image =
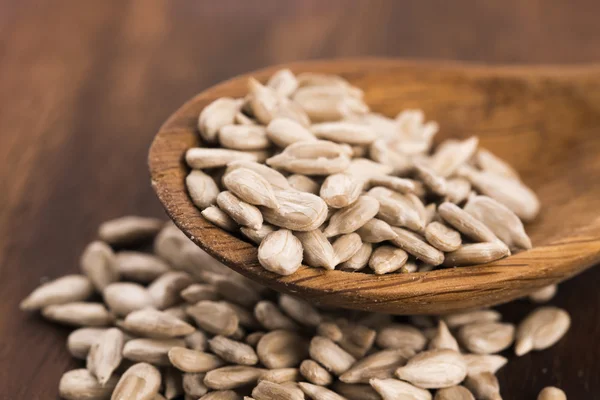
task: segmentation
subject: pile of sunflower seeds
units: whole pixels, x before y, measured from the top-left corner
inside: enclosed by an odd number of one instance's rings
[[[498,311],[487,309],[435,317],[418,315],[403,321],[384,314],[318,308],[300,299],[284,294],[279,295],[237,274],[203,252],[173,225],[149,218],[126,217],[104,223],[99,230],[99,239],[89,244],[81,257],[81,274],[73,274],[44,283],[21,302],[21,309],[39,312],[48,320],[77,328],[68,336],[67,349],[74,358],[81,360],[85,367],[66,372],[59,382],[59,395],[66,400],[158,400],[162,399],[211,400],[399,400],[501,400],[500,389],[495,373],[509,361],[498,353],[513,346],[516,356],[550,347],[563,337],[570,325],[569,313],[555,307],[541,305],[516,326],[502,321]],[[566,396],[559,388],[549,387],[542,390],[538,400],[565,400]],[[555,291],[545,289],[533,298],[538,302],[550,299]],[[140,252],[138,243],[153,239],[153,252]]]
[[[520,179],[516,171],[504,161],[478,145],[478,138],[444,140],[433,150],[432,141],[439,128],[435,122],[426,122],[422,110],[405,110],[393,119],[370,111],[362,91],[339,76],[308,73],[296,75],[284,68],[274,74],[265,85],[252,78],[248,82],[248,94],[244,99],[220,98],[205,107],[199,115],[198,126],[202,147],[188,149],[185,159],[191,170],[185,182],[191,199],[207,220],[227,231],[241,233],[259,246],[258,259],[265,269],[283,275],[293,274],[304,262],[307,266],[348,271],[369,271],[377,273],[428,271],[439,266],[453,267],[491,262],[532,246],[522,224],[535,219],[540,207],[537,197]]]

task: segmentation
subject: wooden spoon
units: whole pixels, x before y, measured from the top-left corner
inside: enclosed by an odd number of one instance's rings
[[[446,269],[429,272],[378,276],[373,274],[335,271],[304,267],[291,276],[283,277],[264,270],[257,261],[257,247],[242,238],[219,229],[204,219],[188,197],[184,184],[188,169],[182,159],[187,148],[198,146],[197,119],[200,111],[213,100],[223,96],[244,97],[249,75],[263,81],[282,66],[272,67],[237,77],[206,90],[186,103],[167,120],[158,133],[150,149],[149,163],[153,186],[161,202],[177,226],[199,246],[235,271],[276,290],[296,295],[318,304],[397,314],[442,313],[498,304],[523,296],[541,287],[567,279],[600,261],[600,66],[580,67],[492,67],[453,63],[426,63],[381,59],[304,62],[286,65],[295,72],[318,72],[339,74],[364,90],[367,103],[376,111],[392,117],[404,109],[419,108],[424,110],[427,118],[438,121],[441,127],[437,139],[479,136],[483,147],[507,160],[520,172],[525,183],[533,188],[541,200],[542,210],[537,220],[526,227],[535,248],[486,265]]]

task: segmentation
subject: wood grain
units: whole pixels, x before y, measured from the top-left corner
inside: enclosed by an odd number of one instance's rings
[[[0,400],[57,398],[57,383],[63,371],[82,365],[70,359],[63,346],[68,331],[17,311],[18,302],[45,277],[53,278],[78,269],[78,256],[102,220],[128,213],[165,216],[150,187],[146,163],[147,149],[160,124],[188,98],[226,78],[269,65],[305,59],[374,55],[415,58],[452,59],[498,63],[580,63],[600,60],[600,29],[596,21],[600,6],[595,0],[572,2],[565,0],[484,2],[475,0],[428,0],[419,2],[399,0],[260,0],[260,6],[245,0],[195,1],[140,0],[127,1],[0,0],[0,235],[0,291],[4,300],[0,304]],[[533,399],[545,384],[563,387],[571,399],[596,399],[600,390],[600,348],[593,343],[600,332],[600,293],[597,289],[600,269],[594,269],[561,285],[555,304],[571,311],[574,323],[569,335],[550,350],[512,359],[500,375],[504,398],[518,400]],[[515,322],[534,306],[520,302],[501,307]],[[563,194],[565,203],[576,201]]]
[[[443,269],[426,273],[377,275],[304,267],[287,277],[264,270],[257,261],[257,246],[240,236],[224,231],[204,219],[189,197],[184,182],[189,169],[183,161],[187,149],[198,146],[197,116],[205,106],[220,97],[243,98],[247,92],[247,78],[252,75],[264,82],[280,65],[243,75],[208,89],[188,102],[169,118],[161,128],[150,149],[149,162],[153,186],[170,217],[198,245],[233,269],[270,287],[311,300],[315,304],[397,314],[434,314],[495,305],[524,296],[536,289],[567,279],[600,261],[600,182],[597,178],[600,174],[600,67],[520,67],[486,67],[455,63],[413,63],[387,59],[366,58],[340,61],[305,62],[285,65],[297,73],[306,72],[335,73],[347,79],[365,92],[365,99],[374,111],[393,117],[405,108],[423,108],[427,116],[438,122],[443,128],[437,140],[452,137],[478,136],[482,147],[490,149],[516,167],[523,179],[540,196],[543,213],[528,229],[534,248],[484,266]]]

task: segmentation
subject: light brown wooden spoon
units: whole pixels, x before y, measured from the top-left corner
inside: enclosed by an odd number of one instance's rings
[[[283,277],[264,270],[258,263],[256,246],[207,222],[189,199],[183,183],[188,170],[183,160],[185,150],[198,145],[196,126],[199,112],[212,101],[222,96],[241,97],[245,96],[247,77],[253,76],[263,81],[281,66],[272,67],[237,77],[206,90],[186,103],[167,120],[158,133],[150,149],[149,163],[153,187],[170,217],[196,244],[236,271],[269,287],[305,298],[319,304],[398,314],[441,313],[498,304],[523,296],[541,287],[567,279],[600,261],[600,66],[578,67],[492,67],[454,63],[427,63],[380,59],[305,62],[286,65],[295,72],[319,72],[339,74],[364,90],[367,102],[374,111],[393,116],[403,109],[422,108],[428,118],[439,122],[441,130],[437,138],[480,136],[481,145],[510,162],[521,174],[524,181],[536,191],[542,203],[542,211],[537,220],[526,227],[535,247],[490,264],[408,274],[392,274],[381,276],[304,267],[291,276]]]

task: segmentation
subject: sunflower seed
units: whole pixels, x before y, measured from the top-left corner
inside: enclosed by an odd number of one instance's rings
[[[337,343],[340,347],[353,356],[358,359],[362,358],[372,347],[375,341],[376,335],[376,331],[366,326],[352,323],[353,324],[346,324],[341,328],[343,334],[341,339]]]
[[[311,120],[315,122],[322,121],[333,121],[342,119],[348,115],[357,114],[363,114],[369,111],[369,107],[364,102],[361,98],[351,95],[346,87],[336,86],[322,86],[301,86],[295,93],[292,98],[304,110]]]
[[[368,195],[376,199],[380,205],[379,212],[377,217],[391,225],[405,227],[418,232],[424,231],[424,222],[412,203],[407,197],[383,187],[375,187],[369,190]]]
[[[111,398],[111,394],[116,386],[118,381],[118,377],[113,377],[107,381],[104,385],[101,385],[91,373],[86,369],[74,369],[63,374],[59,383],[59,394],[61,398],[68,400],[106,400]]]
[[[391,240],[393,244],[426,263],[435,266],[440,265],[444,260],[444,254],[435,248],[426,243],[421,237],[414,233],[404,229],[396,227],[392,227],[393,232],[397,235]]]
[[[180,292],[181,297],[189,304],[194,304],[200,301],[205,300],[209,300],[214,301],[219,299],[220,297],[214,285],[210,284],[192,284]]]
[[[406,263],[408,256],[405,251],[396,247],[387,245],[383,245],[374,250],[369,260],[369,267],[378,275],[396,271],[402,267]]]
[[[359,88],[352,85],[345,79],[337,75],[305,72],[298,75],[297,78],[299,87],[314,86],[325,88],[329,88],[334,87],[344,91],[347,95],[359,98],[363,98],[363,91]]]
[[[130,280],[142,283],[149,283],[170,270],[169,265],[157,257],[152,255],[133,251],[122,251],[116,254],[116,267],[122,279],[126,280]]]
[[[414,356],[414,351],[408,347],[403,349],[383,350],[368,356],[354,363],[351,368],[341,375],[339,379],[346,383],[368,383],[371,378],[385,379],[394,377],[394,371],[399,367],[405,364],[410,357]]]
[[[245,339],[245,342],[251,346],[256,347],[261,338],[265,335],[265,332],[261,331],[257,331],[247,335]]]
[[[131,312],[126,317],[123,323],[123,327],[128,331],[137,335],[154,338],[168,338],[184,336],[188,335],[194,332],[194,327],[176,317],[154,309],[147,308],[140,310]]]
[[[271,208],[278,208],[278,203],[270,183],[258,173],[250,169],[241,167],[233,170],[225,175],[223,179],[225,187],[242,200],[253,205],[262,205]]]
[[[184,347],[184,340],[179,338],[161,339],[136,338],[129,341],[123,346],[123,357],[134,362],[144,362],[159,366],[167,366],[171,365],[168,356],[169,350],[174,347]]]
[[[299,372],[297,368],[280,368],[276,369],[273,369],[266,371],[260,376],[259,381],[263,380],[275,383],[295,382],[300,380],[300,376]]]
[[[425,347],[427,340],[421,331],[413,326],[402,324],[391,324],[386,326],[377,333],[376,343],[379,347],[387,349],[401,349],[405,348],[414,350],[416,352],[422,351]]]
[[[256,387],[252,391],[252,395],[254,399],[259,400],[269,400],[273,399],[284,400],[300,400],[304,399],[304,396],[300,395],[292,389],[286,386],[280,384],[267,381],[260,381]]]
[[[330,207],[337,208],[341,208],[346,207],[356,201],[361,193],[363,186],[363,182],[355,179],[350,175],[342,173],[339,173],[328,176],[323,183],[320,189],[320,195]]]
[[[254,311],[255,316],[262,326],[268,330],[286,329],[287,330],[297,330],[298,326],[294,321],[283,314],[275,304],[267,300],[263,300],[256,304]]]
[[[464,380],[467,374],[467,366],[461,354],[453,350],[443,349],[439,350],[429,350],[418,354],[409,360],[407,364],[397,369],[396,374],[400,379],[405,380],[418,387],[429,389],[434,389],[455,386]]]
[[[335,269],[337,262],[335,252],[331,244],[320,229],[316,229],[305,232],[296,232],[295,235],[301,242],[303,249],[303,261],[308,265],[314,267],[322,267],[331,270]]]
[[[391,240],[396,237],[395,233],[387,222],[376,218],[372,218],[372,219],[368,221],[361,227],[357,231],[361,238],[363,242],[372,243],[377,243],[385,241]]]
[[[221,127],[218,134],[219,144],[225,148],[235,150],[260,150],[269,148],[271,144],[267,136],[265,127],[257,125],[234,125],[232,124]]]
[[[298,385],[306,395],[315,400],[346,400],[346,399],[333,391],[326,388],[318,385],[314,385],[306,382],[300,382]]]
[[[90,297],[93,292],[93,287],[89,279],[82,275],[75,275],[64,276],[52,281],[45,283],[38,287],[20,303],[21,310],[32,311],[40,309],[47,306],[83,301]]]
[[[208,341],[209,349],[215,354],[227,362],[234,364],[247,365],[254,365],[258,362],[258,358],[253,348],[247,344],[241,343],[219,335],[214,337]]]
[[[394,191],[403,194],[413,193],[415,190],[415,186],[414,182],[408,179],[385,175],[378,176],[374,176],[369,179],[369,187],[375,187],[380,186]]]
[[[515,352],[517,356],[521,356],[533,350],[542,350],[550,347],[560,340],[568,330],[571,322],[569,314],[566,311],[556,307],[540,307],[535,310],[526,317],[518,326],[516,334]]]
[[[478,242],[497,242],[498,238],[494,234],[485,224],[454,204],[447,202],[445,202],[438,206],[438,212],[444,221],[466,236]]]
[[[540,203],[534,192],[518,180],[493,173],[482,171],[478,171],[471,167],[463,166],[460,171],[461,175],[469,180],[474,187],[484,195],[491,197],[511,210],[521,219],[526,222],[531,221],[539,214]]]
[[[323,322],[318,325],[317,330],[317,335],[325,337],[335,342],[339,342],[343,337],[343,333],[340,326],[333,322]]]
[[[91,346],[87,358],[87,368],[97,379],[100,384],[104,386],[111,378],[115,370],[121,362],[122,358],[122,351],[124,344],[124,334],[117,328],[110,328],[103,333]]]
[[[227,149],[215,148],[191,148],[186,151],[185,158],[186,162],[189,167],[195,169],[204,169],[224,167],[230,162],[239,160],[248,161],[257,161],[258,157],[253,153]]]
[[[274,330],[262,336],[258,342],[256,349],[260,362],[268,368],[272,369],[277,368],[285,368],[296,367],[301,361],[307,357],[308,353],[308,344],[304,338],[295,333],[283,330]]]
[[[305,141],[316,141],[317,139],[312,132],[299,123],[291,119],[285,118],[276,118],[269,123],[266,129],[266,133],[269,139],[278,147],[285,148],[293,143]]]
[[[545,303],[549,301],[556,295],[557,291],[557,284],[552,284],[554,285],[549,285],[537,290],[529,295],[530,302],[538,303]]]
[[[289,97],[295,92],[299,85],[297,80],[294,74],[289,69],[285,68],[277,71],[272,75],[268,81],[266,86],[272,89],[277,93],[282,96]]]
[[[222,303],[210,301],[201,301],[187,309],[187,313],[191,316],[199,327],[209,333],[216,335],[221,335],[228,336],[232,334],[237,330],[239,322],[237,315],[234,310],[227,305]]]
[[[299,191],[304,192],[310,193],[315,195],[319,195],[320,184],[308,177],[304,175],[297,174],[293,174],[287,178],[288,182],[292,188]]]
[[[429,350],[442,349],[447,349],[459,352],[459,346],[456,340],[451,333],[448,328],[446,324],[443,320],[439,320],[437,331],[435,335],[430,341],[428,347]]]
[[[332,387],[335,391],[349,400],[382,400],[381,396],[369,385],[361,384],[350,384],[344,383],[340,381],[335,381]]]
[[[507,363],[508,360],[506,358],[499,355],[479,354],[465,354],[463,356],[467,364],[468,374],[473,375],[479,374],[485,372],[489,372],[494,374]]]
[[[333,381],[331,374],[324,368],[316,362],[312,360],[308,359],[303,361],[300,365],[299,370],[303,377],[310,382],[316,385],[326,386],[330,385]]]
[[[258,229],[262,226],[263,218],[261,213],[258,208],[241,200],[229,191],[222,191],[217,197],[217,203],[220,209],[227,213],[237,224],[249,227],[252,229]]]
[[[154,237],[160,230],[165,222],[158,219],[145,217],[133,216],[126,216],[120,218],[108,221],[101,224],[98,230],[98,234],[101,240],[112,245],[122,245],[140,242]]]
[[[184,340],[185,342],[185,347],[202,352],[206,350],[207,345],[207,341],[206,334],[200,330],[196,330],[196,331],[189,335],[185,336]]]
[[[273,232],[277,229],[273,226],[265,223],[263,223],[259,229],[254,229],[247,227],[239,227],[242,234],[251,240],[256,244],[260,245],[260,244],[268,234]]]
[[[41,313],[43,317],[49,320],[63,324],[73,326],[77,326],[98,327],[111,325],[115,317],[105,308],[103,304],[97,303],[75,302],[70,303],[51,305],[42,308]]]
[[[281,153],[266,160],[267,164],[272,167],[285,170],[291,173],[307,175],[328,175],[342,172],[348,168],[350,164],[350,159],[347,152],[344,147],[333,142],[322,140],[312,141],[314,140],[296,142],[286,147]]]
[[[201,210],[215,204],[217,196],[219,193],[219,189],[213,178],[200,170],[193,170],[186,176],[186,187],[194,205],[201,209]]]
[[[381,139],[379,139],[370,144],[369,151],[369,157],[373,160],[379,163],[387,166],[391,169],[391,173],[404,175],[413,169],[414,164],[410,156],[397,151],[390,147],[388,142]],[[387,186],[386,183],[380,186]]]
[[[452,267],[470,265],[485,264],[508,256],[510,252],[507,246],[502,243],[494,242],[492,243],[486,243],[464,244],[459,249],[446,254],[443,265]]]
[[[296,321],[307,326],[317,326],[321,322],[322,318],[318,311],[313,306],[307,302],[298,298],[285,294],[281,294],[279,297],[279,307],[288,315]]]
[[[129,399],[150,400],[158,393],[161,382],[161,375],[157,368],[147,363],[137,363],[130,367],[120,378],[112,394],[111,400]]]
[[[428,390],[422,389],[405,382],[395,379],[380,379],[372,378],[369,383],[379,394],[383,400],[395,400],[399,399],[418,400],[431,400],[432,398],[431,394]]]
[[[94,241],[86,247],[81,257],[80,262],[81,270],[89,279],[97,291],[101,292],[108,284],[118,281],[120,277],[116,264],[115,256],[113,251],[106,243],[99,241]]]
[[[560,389],[556,387],[545,387],[539,394],[537,398],[537,400],[567,400],[567,397],[565,393]]]
[[[286,229],[281,229],[267,235],[260,245],[258,251],[258,259],[261,265],[269,271],[282,275],[289,275],[295,272],[301,265],[303,254],[303,249],[302,244],[299,239],[295,237],[291,231]]]
[[[238,230],[238,226],[232,218],[226,213],[220,209],[216,206],[210,206],[201,211],[201,213],[204,218],[215,225],[224,230],[232,232]]]
[[[501,400],[498,380],[494,374],[488,372],[484,372],[476,375],[469,375],[465,380],[464,384],[474,395],[477,399],[486,400]]]
[[[508,323],[490,322],[478,322],[463,326],[458,332],[458,337],[463,346],[472,353],[481,354],[490,354],[497,353],[509,347],[513,341],[515,333],[515,329],[513,325]]]
[[[309,350],[310,357],[321,364],[329,371],[338,376],[347,371],[356,360],[355,358],[329,339],[321,336],[316,336],[311,339]]]
[[[180,271],[176,272],[175,271],[165,273],[150,284],[147,289],[155,307],[162,310],[175,305],[182,301],[180,294],[183,289],[190,285],[193,281],[189,274]]]
[[[264,220],[273,225],[283,228],[295,231],[310,231],[319,228],[324,222],[327,217],[328,211],[327,204],[319,197],[310,193],[302,192],[294,190],[276,191],[276,198],[279,204],[279,208],[275,209],[263,207],[261,209]]]
[[[461,327],[465,325],[482,322],[495,322],[501,320],[501,314],[495,310],[487,309],[468,311],[450,314],[443,316],[443,318],[446,323],[448,327],[452,329]]]
[[[116,282],[110,284],[104,288],[103,295],[104,302],[113,313],[119,316],[125,316],[131,312],[153,306],[153,300],[146,288],[138,284],[129,282]]]
[[[475,400],[475,398],[469,390],[463,386],[451,386],[453,387],[444,388],[437,391],[435,395],[434,400]]]
[[[209,388],[219,390],[224,390],[233,389],[251,384],[255,384],[258,379],[265,370],[261,368],[246,366],[226,366],[208,371],[204,379],[204,384]]]
[[[362,243],[362,244],[358,251],[351,257],[346,261],[342,262],[340,265],[340,269],[345,271],[349,271],[351,272],[360,270],[364,268],[368,265],[371,255],[372,255],[373,247],[371,243]]]
[[[457,204],[464,202],[468,198],[471,191],[471,185],[469,181],[465,179],[460,177],[453,178],[447,179],[446,184],[446,191],[445,200],[452,203]]]
[[[491,198],[486,196],[475,196],[470,198],[464,208],[464,210],[478,220],[485,224],[493,233],[511,249],[529,249],[532,247],[531,240],[525,232],[522,222],[512,211],[502,204]]]
[[[354,203],[347,207],[341,209],[333,214],[326,229],[324,231],[325,237],[330,237],[342,234],[346,234],[354,232],[377,215],[379,208],[379,203],[375,198],[368,196],[360,196]]]
[[[338,237],[333,243],[332,246],[335,253],[336,263],[337,264],[345,262],[348,260],[358,252],[362,246],[362,242],[359,235],[355,233],[350,233]]]
[[[459,233],[443,224],[438,222],[432,222],[425,228],[425,237],[429,243],[440,251],[449,252],[457,250],[462,245],[462,241]]]
[[[427,188],[436,195],[443,196],[447,195],[447,182],[445,178],[437,174],[437,172],[422,163],[416,163],[415,166],[416,174]]]
[[[191,322],[191,318],[187,315],[186,310],[186,305],[184,304],[183,304],[171,307],[161,311],[165,312],[164,313],[176,318],[182,321],[189,323]]]
[[[206,394],[209,390],[204,384],[205,374],[201,373],[184,373],[183,375],[182,384],[183,390],[187,395],[192,396],[197,398],[202,396]]]
[[[240,125],[257,125],[257,122],[253,119],[248,116],[242,111],[239,111],[235,114],[234,119],[234,123]]]
[[[314,124],[311,127],[312,133],[320,139],[341,143],[346,143],[352,145],[367,145],[374,141],[378,137],[375,131],[367,125],[345,121],[340,121],[338,122],[326,122]]]
[[[479,141],[477,137],[471,137],[462,141],[458,140],[447,140],[438,146],[436,152],[431,156],[430,168],[443,178],[447,178],[455,173],[459,167],[467,163],[474,155],[477,149]]]
[[[242,103],[239,99],[224,97],[214,101],[205,107],[200,114],[198,120],[198,128],[201,138],[208,143],[215,143],[217,138],[218,131],[225,125],[233,124],[236,113],[240,110]]]
[[[172,365],[183,372],[196,373],[200,373],[210,371],[223,365],[223,361],[215,355],[181,347],[172,347],[168,352],[168,357]]]
[[[241,160],[237,161],[233,161],[228,164],[223,176],[227,175],[237,169],[243,168],[248,169],[256,173],[266,180],[270,184],[273,189],[282,190],[290,189],[290,186],[285,177],[278,171],[266,165],[255,162]]]
[[[241,400],[241,396],[234,391],[230,390],[221,390],[219,391],[213,391],[209,392],[200,398],[199,400]],[[186,398],[186,400],[194,400],[190,399]]]
[[[75,330],[68,336],[67,343],[67,347],[71,355],[76,358],[85,360],[90,349],[93,343],[100,338],[107,329],[105,328],[80,328]]]
[[[478,167],[484,171],[507,177],[508,178],[519,180],[519,174],[507,163],[487,150],[480,148],[477,152],[475,156],[475,161]]]
[[[393,168],[391,166],[372,161],[372,160],[364,158],[355,158],[351,160],[349,167],[343,172],[349,175],[354,177],[354,178],[362,181],[365,183],[369,181],[372,177],[377,176],[385,175],[389,174],[393,172]]]
[[[268,125],[274,118],[290,118],[306,126],[310,124],[310,119],[302,107],[284,96],[282,96],[272,89],[263,85],[253,78],[248,79],[249,101],[249,105],[253,114],[261,124]]]

